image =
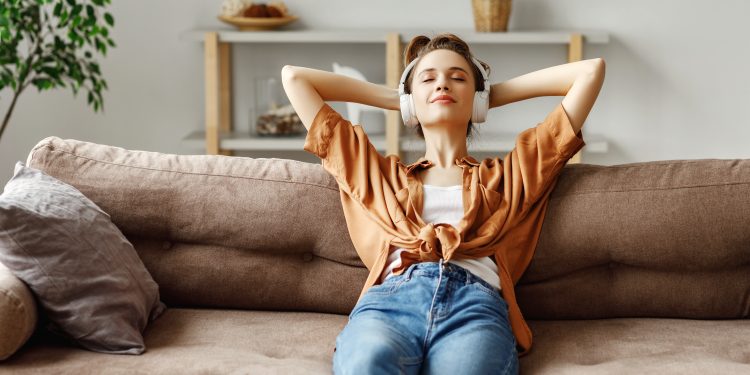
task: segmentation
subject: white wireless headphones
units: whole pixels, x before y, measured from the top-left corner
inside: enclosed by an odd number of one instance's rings
[[[412,95],[405,93],[405,80],[410,71],[419,59],[415,57],[405,69],[401,77],[398,89],[399,91],[401,116],[406,127],[415,127],[418,123]],[[480,62],[476,58],[472,57],[472,61],[479,69],[482,75],[484,83],[484,90],[475,92],[472,115],[471,119],[472,123],[481,123],[485,122],[487,113],[489,108],[489,102],[490,86],[487,74]]]

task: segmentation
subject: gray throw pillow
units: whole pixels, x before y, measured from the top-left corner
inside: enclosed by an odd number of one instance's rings
[[[166,306],[160,299],[158,287],[132,245],[112,222],[109,215],[74,187],[31,167],[27,167],[19,161],[15,166],[14,175],[6,185],[0,199],[0,259],[16,276],[27,284],[37,297],[49,321],[47,328],[92,351],[119,354],[141,354],[146,350],[142,334],[147,325],[165,311]]]

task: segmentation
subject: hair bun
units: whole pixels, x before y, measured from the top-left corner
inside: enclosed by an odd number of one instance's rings
[[[429,43],[431,39],[424,35],[419,35],[411,39],[405,50],[404,57],[404,66],[406,66],[413,60],[417,58],[419,53],[421,49]]]

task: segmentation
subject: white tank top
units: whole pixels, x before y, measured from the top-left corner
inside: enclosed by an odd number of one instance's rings
[[[462,195],[463,194],[462,185],[447,186],[447,187],[423,184],[423,211],[421,216],[426,223],[447,223],[457,228],[464,214]],[[497,266],[490,256],[476,259],[456,259],[449,262],[461,266],[500,290],[500,280]],[[392,276],[392,270],[402,264],[399,254],[406,249],[391,246],[386,266],[381,276],[381,282]]]

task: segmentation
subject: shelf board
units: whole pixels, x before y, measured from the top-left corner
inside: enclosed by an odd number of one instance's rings
[[[253,135],[246,131],[240,131],[220,134],[220,149],[239,151],[260,151],[264,150],[285,151],[304,151],[303,147],[306,135],[283,137],[268,137]],[[469,152],[509,152],[514,148],[517,134],[505,135],[485,134],[472,141],[468,148]],[[602,136],[587,133],[583,136],[586,143],[584,150],[588,153],[605,153],[608,149],[608,143]],[[182,145],[186,147],[205,150],[205,131],[194,131],[182,139]],[[401,151],[424,151],[424,141],[416,136],[401,136],[400,147]],[[367,135],[373,145],[379,152],[384,153],[386,149],[385,135],[381,134]]]
[[[236,131],[227,133],[220,133],[220,148],[228,150],[303,150],[305,135],[282,137],[267,137],[251,134],[247,131]],[[194,131],[182,139],[182,144],[192,148],[205,148],[205,131]]]
[[[206,32],[215,31],[219,33],[219,41],[235,43],[385,43],[387,34],[397,31],[401,36],[403,41],[407,41],[417,35],[433,35],[436,31],[429,29],[319,29],[295,30],[255,31],[239,31],[235,29],[198,29],[182,32],[180,38],[184,40],[202,42]],[[505,32],[478,32],[471,28],[459,29],[450,29],[469,44],[569,44],[571,33],[582,33],[585,43],[604,44],[609,42],[609,33],[604,31],[584,29],[576,30],[513,30]]]

